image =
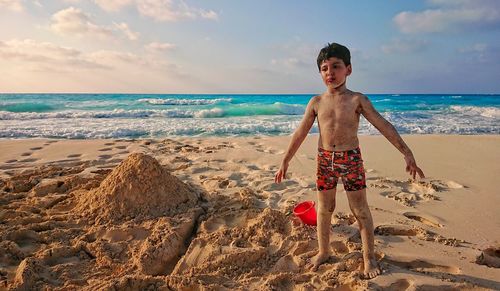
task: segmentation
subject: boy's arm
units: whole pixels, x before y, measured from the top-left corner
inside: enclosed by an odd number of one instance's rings
[[[421,179],[425,177],[421,169],[417,166],[412,152],[403,140],[397,131],[392,124],[385,119],[373,106],[369,99],[365,95],[360,95],[361,114],[383,135],[403,154],[407,165],[405,170],[415,179],[417,172]]]
[[[285,178],[289,163],[292,158],[308,134],[310,129],[314,123],[316,117],[316,113],[315,104],[317,101],[317,95],[309,101],[305,111],[304,116],[299,126],[295,131],[293,135],[289,145],[286,153],[281,164],[280,169],[276,172],[275,177],[275,182],[279,183]]]

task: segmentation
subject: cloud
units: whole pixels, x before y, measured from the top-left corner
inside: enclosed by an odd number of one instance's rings
[[[218,17],[217,13],[211,10],[208,11],[188,6],[184,1],[166,0],[137,0],[137,10],[144,16],[150,17],[158,21],[168,21],[173,22],[183,20],[191,20],[199,18],[199,17],[212,20],[217,20]]]
[[[174,49],[176,47],[174,44],[168,43],[163,43],[153,42],[145,46],[145,48],[147,51],[154,52],[162,52]]]
[[[110,12],[114,12],[118,11],[124,7],[130,5],[132,2],[132,0],[94,0],[95,3],[104,10]]]
[[[420,52],[424,50],[428,47],[428,42],[424,40],[410,39],[395,39],[390,43],[382,46],[381,48],[383,52],[388,54],[395,53],[403,53],[401,54]]]
[[[80,51],[68,47],[58,46],[48,42],[39,42],[30,39],[20,40],[14,39],[9,41],[0,41],[0,57],[5,61],[16,61],[35,70],[41,68],[67,69],[71,68],[92,69],[100,69],[107,68],[97,63],[88,61]]]
[[[481,27],[496,27],[500,22],[500,6],[497,1],[485,0],[459,0],[455,1],[447,0],[433,0],[428,3],[437,6],[436,8],[424,10],[419,12],[403,11],[396,15],[393,20],[402,33],[426,33],[441,32],[464,29],[471,29]]]
[[[20,0],[0,0],[0,9],[4,9],[4,8],[11,11],[20,12],[24,10],[24,7],[22,3],[24,1]]]
[[[139,37],[139,33],[131,30],[130,29],[126,23],[122,22],[123,23],[114,23],[115,28],[122,32],[130,40],[137,40]]]
[[[110,29],[96,24],[91,21],[90,16],[85,13],[79,9],[73,7],[69,7],[69,8],[61,10],[55,13],[52,17],[52,21],[51,26],[52,30],[58,33],[66,35],[93,35],[105,38],[112,36],[112,30]]]
[[[112,38],[117,36],[116,33],[118,32],[130,40],[137,40],[139,36],[139,33],[132,31],[126,23],[114,23],[114,25],[109,27],[100,25],[94,23],[90,16],[81,10],[73,7],[67,8],[57,12],[52,16],[50,28],[55,32],[64,35],[76,36],[97,37],[103,39]]]
[[[149,70],[153,69],[174,72],[178,69],[176,65],[170,63],[156,56],[140,55],[128,52],[107,50],[102,50],[91,52],[85,52],[72,48],[57,45],[47,42],[40,42],[30,39],[20,40],[15,39],[7,41],[0,41],[0,59],[3,61],[14,61],[34,71],[49,71],[58,72],[88,70],[113,70],[120,71],[120,68],[127,67],[132,67],[138,70]]]

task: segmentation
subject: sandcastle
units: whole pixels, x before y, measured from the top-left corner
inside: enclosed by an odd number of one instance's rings
[[[132,219],[147,219],[162,216],[173,216],[183,212],[196,205],[198,198],[196,192],[162,167],[157,160],[150,156],[140,153],[135,153],[130,155],[107,176],[101,183],[99,187],[81,196],[76,210],[89,219],[94,218],[97,223],[115,222]]]

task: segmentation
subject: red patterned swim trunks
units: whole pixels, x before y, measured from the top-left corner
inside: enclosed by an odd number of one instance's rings
[[[317,179],[316,183],[318,191],[324,191],[336,188],[338,180],[340,177],[346,191],[357,191],[366,188],[365,174],[363,164],[360,148],[358,148],[346,151],[330,151],[319,148],[318,150],[317,167]]]

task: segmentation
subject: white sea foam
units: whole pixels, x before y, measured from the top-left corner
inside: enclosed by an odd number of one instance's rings
[[[227,98],[205,99],[184,99],[168,98],[164,99],[152,98],[143,98],[136,101],[152,104],[155,105],[207,105],[221,103],[225,102],[228,103],[232,102],[232,98]]]
[[[298,125],[301,117],[295,116],[288,116],[272,117],[251,117],[217,118],[209,119],[205,122],[201,122],[197,119],[178,119],[174,118],[168,119],[161,118],[143,119],[108,119],[104,122],[98,119],[82,119],[77,122],[68,122],[63,119],[42,119],[35,122],[31,120],[6,120],[0,121],[0,137],[47,137],[70,138],[105,138],[138,137],[185,136],[202,136],[225,135],[234,136],[246,134],[250,135],[261,134],[266,135],[287,134],[293,131]],[[313,128],[313,132],[317,132],[317,128]]]
[[[461,114],[468,115],[466,116],[478,115],[489,118],[500,118],[500,108],[494,107],[486,107],[468,106],[464,106],[452,105],[454,106],[450,106],[450,109]]]
[[[223,117],[225,113],[225,112],[223,109],[219,108],[212,108],[214,109],[209,109],[201,110],[197,111],[194,115],[194,117],[199,118],[204,118]]]

